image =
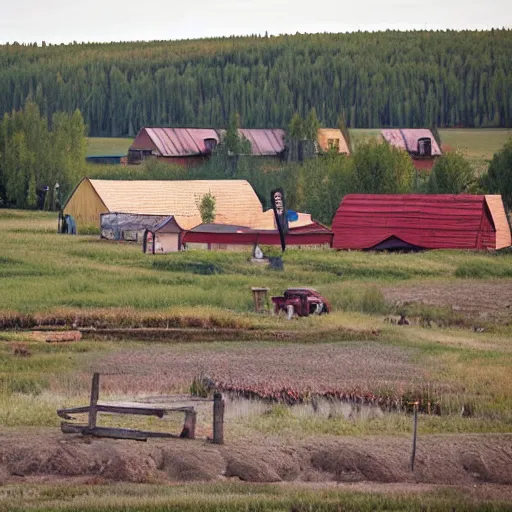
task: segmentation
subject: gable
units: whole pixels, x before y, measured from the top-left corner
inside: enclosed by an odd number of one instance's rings
[[[347,143],[340,129],[320,128],[317,134],[317,141],[320,147],[323,152],[328,152],[333,145],[331,141],[333,141],[335,146],[337,144],[338,154],[345,154],[349,155],[350,151]]]

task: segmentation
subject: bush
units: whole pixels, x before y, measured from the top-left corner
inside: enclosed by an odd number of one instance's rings
[[[476,179],[474,169],[459,151],[445,154],[438,159],[430,175],[427,185],[427,192],[433,194],[459,194],[463,192],[467,192],[471,185],[475,183]]]

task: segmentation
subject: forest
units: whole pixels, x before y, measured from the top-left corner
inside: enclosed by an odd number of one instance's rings
[[[512,29],[485,31],[391,31],[367,33],[232,37],[214,39],[97,44],[90,43],[65,45],[23,45],[16,43],[0,46],[0,113],[22,109],[27,99],[33,100],[47,120],[51,120],[54,113],[81,110],[91,136],[132,136],[143,126],[226,127],[231,112],[239,112],[244,127],[287,127],[295,111],[304,117],[314,107],[323,126],[336,126],[341,114],[350,128],[395,127],[512,127]]]

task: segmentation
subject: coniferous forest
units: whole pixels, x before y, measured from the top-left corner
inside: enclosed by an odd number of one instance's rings
[[[52,45],[21,45],[16,43],[0,46],[0,113],[22,109],[27,99],[36,103],[44,117],[51,120],[55,112],[80,110],[92,136],[132,136],[144,125],[225,127],[232,112],[239,112],[244,127],[287,127],[295,111],[304,116],[314,107],[323,126],[336,126],[342,114],[350,128],[438,126],[443,127],[512,127],[512,30],[487,31],[400,32],[300,35],[271,37],[255,36],[168,42]]]

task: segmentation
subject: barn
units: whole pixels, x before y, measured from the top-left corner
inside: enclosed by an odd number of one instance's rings
[[[140,130],[128,151],[128,164],[137,164],[152,156],[164,161],[186,167],[200,166],[205,160],[209,158],[220,140],[217,132],[212,129],[184,128],[153,128],[147,127]]]
[[[332,227],[334,234],[333,248],[338,249],[380,250],[466,249],[471,250],[495,250],[511,246],[511,235],[510,228],[501,197],[497,195],[433,195],[411,194],[406,195],[350,194],[344,197],[335,215]]]
[[[442,151],[433,135],[431,131],[427,129],[386,129],[381,131],[381,135],[384,140],[391,145],[397,148],[408,152],[412,159],[414,165],[417,170],[430,171],[433,167],[437,158],[442,155]]]
[[[174,215],[184,230],[201,224],[199,205],[201,198],[210,191],[216,200],[216,222],[231,224],[239,223],[251,227],[268,227],[273,230],[273,215],[271,211],[264,212],[260,201],[251,185],[246,180],[202,180],[168,181],[138,180],[129,181],[119,180],[101,180],[85,178],[80,182],[64,205],[64,214],[70,215],[75,219],[79,233],[89,227],[100,228],[100,215],[107,213],[115,213],[166,216]]]

